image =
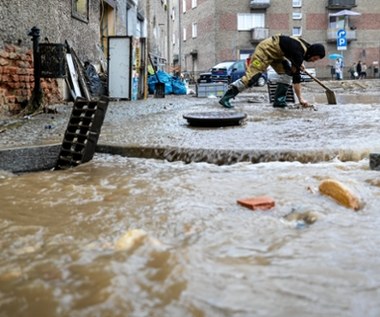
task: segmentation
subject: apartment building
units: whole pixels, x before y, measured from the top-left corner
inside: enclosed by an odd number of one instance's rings
[[[30,31],[34,27],[39,30],[39,43],[63,44],[66,40],[73,47],[82,61],[90,61],[97,64],[100,60],[107,62],[108,46],[110,37],[133,37],[132,62],[130,67],[134,85],[130,90],[140,98],[144,95],[145,67],[145,60],[146,52],[143,40],[138,40],[147,37],[146,0],[70,0],[66,1],[56,0],[47,1],[43,0],[14,0],[10,1],[0,1],[0,15],[2,19],[0,26],[0,113],[17,113],[30,101],[34,85],[34,61]],[[46,103],[60,102],[68,92],[63,78],[42,78],[42,86]]]
[[[182,70],[192,72],[195,76],[200,72],[205,71],[220,61],[227,60],[244,59],[252,53],[259,42],[268,37],[279,33],[289,35],[301,36],[306,40],[312,43],[321,43],[325,45],[327,50],[327,55],[337,53],[343,55],[346,68],[351,64],[360,60],[364,62],[369,66],[369,74],[373,75],[380,59],[380,1],[376,0],[244,0],[237,1],[224,0],[179,0],[181,20],[181,30],[182,36],[180,44]],[[329,78],[331,67],[335,62],[327,57],[315,65],[319,76]],[[344,30],[344,46],[338,45],[338,30]]]

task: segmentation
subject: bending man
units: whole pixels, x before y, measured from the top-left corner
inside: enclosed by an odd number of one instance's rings
[[[230,103],[230,99],[234,98],[237,94],[247,88],[255,85],[263,72],[270,66],[279,74],[279,79],[277,83],[277,88],[275,92],[273,107],[278,107],[283,108],[287,106],[286,101],[286,96],[289,85],[293,82],[294,91],[301,105],[307,108],[308,102],[302,98],[301,89],[301,77],[300,73],[304,68],[303,61],[314,62],[322,59],[325,55],[325,47],[321,44],[310,44],[300,38],[290,36],[279,35],[268,38],[259,43],[250,59],[250,63],[244,76],[231,84],[218,103],[227,108],[234,108]]]

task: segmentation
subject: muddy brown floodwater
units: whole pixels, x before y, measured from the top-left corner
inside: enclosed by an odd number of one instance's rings
[[[279,162],[254,164],[242,163],[226,166],[128,158],[97,154],[93,161],[69,170],[15,175],[4,172],[0,174],[1,205],[0,210],[0,316],[223,316],[379,316],[380,302],[379,212],[380,184],[378,172],[369,170],[367,160],[343,163],[338,161],[314,164]],[[318,185],[325,177],[340,180],[360,197],[363,207],[357,213],[318,193]],[[270,211],[253,211],[237,204],[236,199],[269,194],[277,204]],[[288,213],[306,213],[317,215],[317,221],[309,226],[301,220],[286,220]]]
[[[243,126],[214,129],[193,128],[186,124],[182,114],[190,112],[224,110],[212,99],[170,97],[127,103],[112,102],[109,107],[99,140],[101,144],[125,148],[168,149],[164,160],[127,157],[97,153],[91,162],[66,170],[19,174],[0,171],[0,317],[30,316],[49,317],[261,317],[380,316],[379,200],[380,196],[380,171],[369,170],[368,153],[380,150],[379,117],[379,80],[331,82],[327,83],[337,94],[339,105],[326,105],[326,96],[318,85],[309,82],[304,88],[306,97],[317,106],[318,111],[276,110],[267,103],[251,101],[252,94],[241,95],[233,101],[237,110],[248,114]],[[60,143],[70,112],[70,105],[62,105],[57,116],[43,115],[30,118],[19,127],[17,122],[6,119],[0,140],[0,148]],[[357,212],[342,206],[318,191],[319,182],[329,178],[340,181],[359,197],[361,207]],[[268,195],[275,200],[275,207],[266,211],[253,211],[237,204],[237,199]],[[176,151],[184,153],[189,164],[175,161]],[[262,163],[252,164],[241,158],[258,155]],[[267,96],[263,87],[260,97]]]

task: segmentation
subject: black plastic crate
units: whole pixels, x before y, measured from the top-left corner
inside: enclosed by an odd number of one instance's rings
[[[78,165],[89,161],[93,158],[100,133],[108,105],[108,98],[103,97],[97,101],[93,100],[93,101],[77,99],[74,104],[72,111],[63,140],[55,169],[64,169]]]
[[[66,54],[65,45],[61,44],[41,43],[39,46],[41,65],[41,78],[64,78],[66,74]]]

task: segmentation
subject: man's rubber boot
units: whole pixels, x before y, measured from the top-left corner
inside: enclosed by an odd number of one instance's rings
[[[290,85],[282,83],[277,83],[277,87],[275,92],[274,97],[273,107],[278,108],[284,108],[288,106],[286,102],[287,94],[288,89]]]
[[[239,90],[234,86],[230,86],[230,87],[221,98],[219,101],[219,104],[226,108],[233,108],[234,106],[229,103],[230,99],[234,98],[239,92]]]

